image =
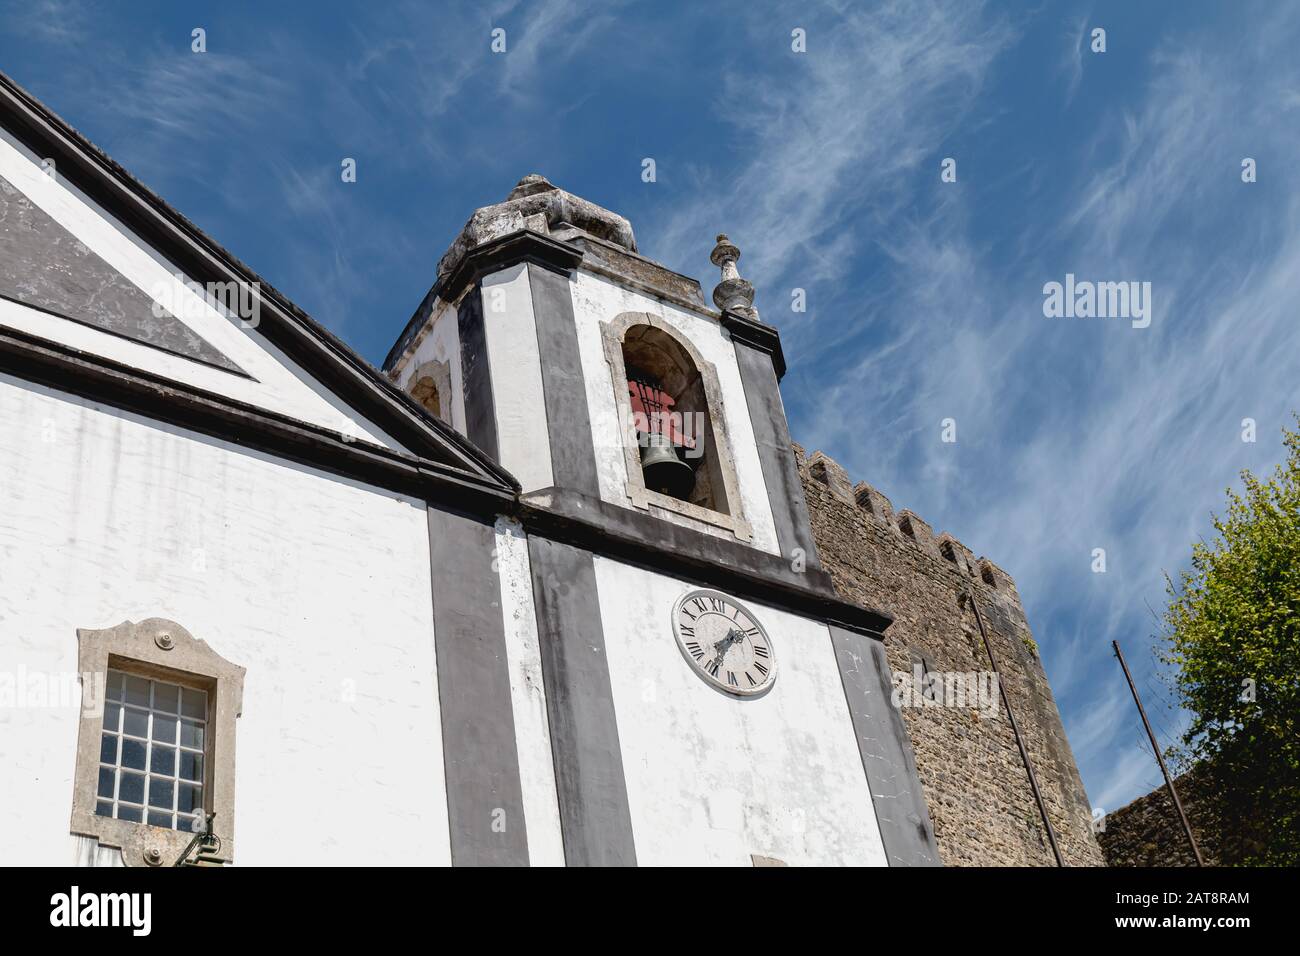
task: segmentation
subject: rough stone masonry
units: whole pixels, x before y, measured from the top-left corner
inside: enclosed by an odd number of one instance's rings
[[[977,601],[1066,866],[1105,864],[1091,827],[1091,810],[1013,580],[1005,572],[946,533],[936,537],[924,521],[908,510],[895,511],[889,499],[864,482],[853,486],[841,465],[819,452],[809,457],[795,444],[798,466],[820,559],[843,598],[888,610],[896,617],[884,640],[891,670],[910,675],[918,665],[926,673],[988,671],[989,665],[973,611],[962,596],[969,594]],[[989,715],[976,707],[927,706],[902,708],[944,865],[1056,865],[1005,706]]]

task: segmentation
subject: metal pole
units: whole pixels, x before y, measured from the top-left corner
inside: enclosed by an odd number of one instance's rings
[[[1163,759],[1160,748],[1144,710],[1138,693],[1117,640],[1112,640],[1112,646],[1122,668],[1166,783],[1171,798],[1189,842],[1198,866],[1204,866],[1204,862],[1196,840],[1178,795],[1172,778]]]
[[[1044,803],[1028,753],[1020,733],[1014,713],[991,643],[988,638],[980,612],[972,594],[968,592],[966,596],[973,609],[990,663],[997,678],[1000,691],[1021,756],[1027,771],[1032,791],[1046,829],[1050,845],[1058,867],[1064,867],[1064,863],[1059,849],[1054,831]]]

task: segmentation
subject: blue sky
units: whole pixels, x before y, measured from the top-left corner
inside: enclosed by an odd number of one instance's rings
[[[101,3],[30,0],[0,5],[0,67],[371,361],[379,362],[433,280],[437,260],[474,208],[500,200],[529,171],[631,218],[642,252],[713,286],[708,253],[722,230],[739,245],[764,318],[780,328],[791,368],[782,385],[794,435],[1015,576],[1093,805],[1112,810],[1160,782],[1108,642],[1122,640],[1164,743],[1182,728],[1150,656],[1166,571],[1177,573],[1241,468],[1268,471],[1280,456],[1280,430],[1300,403],[1294,358],[1300,285],[1300,180],[1300,6],[1258,2],[980,4],[977,0],[859,4],[485,2],[458,4]],[[1081,279],[1152,282],[1153,322],[1044,318],[1042,286],[1071,272]],[[957,183],[939,181],[943,158],[957,159]],[[1242,158],[1257,160],[1258,183],[1241,182]],[[357,159],[357,183],[341,182],[342,158]],[[1093,27],[1106,29],[1106,53],[1088,49]],[[190,52],[193,28],[206,29],[207,53]],[[807,290],[808,311],[791,311],[791,289]],[[1093,548],[1106,548],[1107,573],[1092,573]],[[505,29],[507,53],[492,54],[490,32]],[[956,419],[957,442],[941,442],[942,419]],[[1258,442],[1241,441],[1242,419],[1257,421]],[[807,53],[790,50],[794,28],[807,30]],[[656,160],[657,182],[641,181],[643,158]]]

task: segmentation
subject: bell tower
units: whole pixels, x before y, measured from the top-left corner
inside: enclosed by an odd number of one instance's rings
[[[798,570],[819,567],[779,392],[784,363],[778,333],[758,317],[752,284],[738,274],[739,247],[720,234],[710,260],[722,271],[709,308],[699,283],[640,254],[631,224],[622,216],[561,189],[535,174],[523,177],[503,202],[476,210],[439,262],[436,281],[385,361],[385,371],[399,386],[449,426],[463,433],[519,479],[525,504],[599,523],[671,548],[680,528],[716,540],[720,545],[775,556]]]

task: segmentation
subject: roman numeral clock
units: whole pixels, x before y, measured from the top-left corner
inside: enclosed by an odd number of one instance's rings
[[[721,690],[739,696],[753,696],[769,690],[775,680],[776,664],[771,642],[761,623],[747,608],[723,593],[711,590],[693,590],[681,597],[674,606],[672,620],[678,645],[689,664],[703,680]]]

